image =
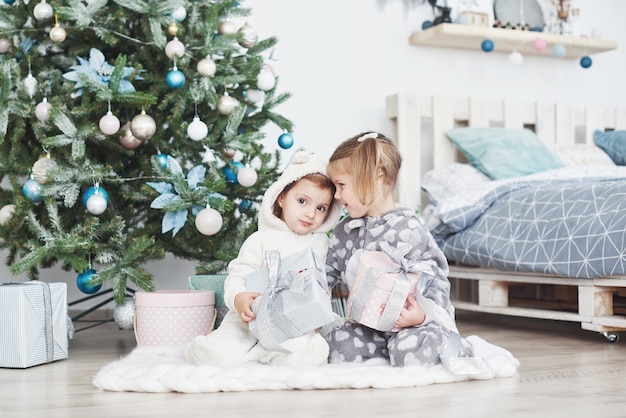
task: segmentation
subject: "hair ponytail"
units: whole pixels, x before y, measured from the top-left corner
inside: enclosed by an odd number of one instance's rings
[[[330,159],[330,163],[340,160],[349,159],[344,169],[354,177],[355,194],[363,205],[368,205],[376,200],[377,184],[379,177],[383,176],[385,184],[395,190],[398,174],[402,160],[401,156],[395,145],[382,134],[374,132],[364,132],[345,141],[337,147]]]

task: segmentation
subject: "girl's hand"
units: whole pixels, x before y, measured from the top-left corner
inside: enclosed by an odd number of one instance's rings
[[[426,319],[426,315],[413,296],[408,296],[406,302],[405,307],[403,307],[401,311],[397,321],[394,327],[400,328],[404,328],[408,327],[421,325]]]
[[[254,292],[241,292],[236,295],[234,301],[235,307],[240,317],[244,323],[248,323],[257,317],[256,316],[251,307],[254,299],[260,295],[260,293]]]

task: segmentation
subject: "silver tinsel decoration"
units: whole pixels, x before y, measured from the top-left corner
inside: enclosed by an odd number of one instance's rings
[[[133,330],[134,328],[135,302],[134,304],[134,298],[128,297],[124,303],[119,305],[116,305],[113,312],[113,319],[120,329],[125,330]]]

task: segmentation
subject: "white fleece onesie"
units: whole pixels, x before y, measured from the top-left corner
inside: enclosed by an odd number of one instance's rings
[[[185,351],[187,362],[229,367],[253,361],[265,363],[291,365],[315,365],[327,363],[328,344],[318,333],[312,333],[288,340],[280,344],[291,353],[270,352],[263,347],[241,319],[234,306],[234,299],[238,293],[246,291],[245,276],[263,267],[265,252],[269,250],[279,251],[283,258],[310,247],[321,260],[325,260],[328,247],[327,232],[331,230],[338,220],[342,206],[335,201],[329,216],[316,232],[304,235],[297,234],[290,230],[286,223],[273,214],[273,204],[286,186],[306,175],[314,173],[326,174],[327,163],[316,155],[303,151],[297,151],[277,181],[270,186],[264,195],[259,212],[258,230],[251,235],[243,244],[236,259],[230,262],[224,286],[224,298],[229,311],[219,327],[208,335],[195,337],[191,344],[187,346]]]

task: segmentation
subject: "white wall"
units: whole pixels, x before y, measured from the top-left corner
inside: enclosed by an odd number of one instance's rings
[[[458,96],[479,95],[490,97],[509,97],[524,100],[539,100],[625,106],[626,84],[623,80],[626,74],[626,28],[622,22],[626,13],[626,2],[622,0],[573,0],[580,9],[583,29],[589,33],[595,28],[602,28],[603,38],[619,40],[620,49],[591,56],[594,62],[590,69],[582,69],[576,60],[526,56],[523,65],[518,67],[509,63],[507,54],[489,54],[479,51],[417,47],[408,44],[409,34],[420,29],[424,20],[433,20],[430,7],[419,0],[320,0],[314,1],[248,0],[241,3],[254,11],[246,21],[258,30],[260,38],[275,36],[280,40],[276,50],[279,60],[271,63],[280,75],[278,90],[292,93],[293,97],[279,108],[279,112],[294,122],[295,147],[301,146],[328,157],[339,142],[363,130],[388,131],[390,127],[385,117],[385,96],[406,90],[424,95],[441,94]],[[187,289],[187,277],[193,273],[193,263],[169,258],[149,265],[159,289]],[[68,298],[72,300],[85,296],[75,287],[75,274],[53,270],[42,275],[42,279],[49,281],[68,279]],[[280,132],[275,128],[268,128],[267,147],[277,149],[276,140]],[[2,281],[12,280],[3,265]],[[454,12],[456,1],[448,1]],[[284,151],[286,160],[293,151]]]

